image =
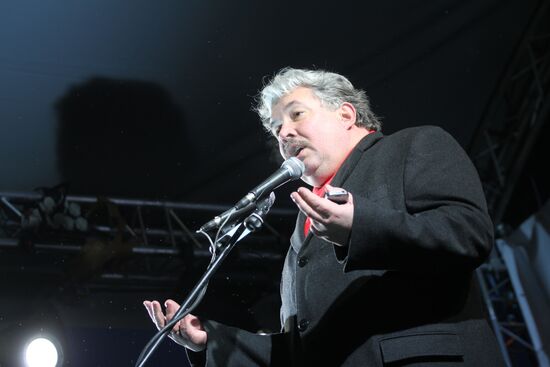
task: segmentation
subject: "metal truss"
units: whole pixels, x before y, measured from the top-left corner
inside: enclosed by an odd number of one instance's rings
[[[548,92],[550,77],[550,8],[547,1],[541,1],[530,24],[516,50],[515,54],[487,108],[469,151],[471,157],[478,170],[484,187],[489,209],[496,227],[497,237],[506,235],[502,221],[518,180],[540,131],[550,116],[550,97]],[[528,359],[535,364],[534,346],[541,342],[526,326],[525,320],[533,318],[519,306],[518,296],[521,291],[511,283],[511,269],[507,268],[499,251],[495,250],[490,261],[478,270],[478,278],[497,338],[508,366],[521,365]]]
[[[209,243],[205,237],[194,232],[191,227],[197,227],[230,207],[218,205],[78,196],[64,196],[63,192],[55,189],[45,193],[0,193],[0,249],[31,253],[37,260],[24,270],[33,273],[53,272],[75,283],[86,283],[86,286],[114,289],[132,289],[163,288],[169,282],[176,282],[185,274],[200,270],[210,260]],[[288,239],[278,231],[282,223],[292,223],[296,211],[273,208],[262,232],[248,236],[238,250],[239,268],[229,268],[232,278],[246,277],[246,263],[255,263],[258,258],[277,263],[282,261]],[[3,270],[9,272],[10,266],[16,271],[18,264],[3,263]],[[52,262],[71,264],[60,269],[51,266]],[[275,281],[261,278],[261,274],[254,277],[257,281]],[[278,224],[270,225],[271,220]]]
[[[479,172],[486,194],[489,208],[495,223],[500,223],[522,170],[541,129],[548,119],[550,103],[548,91],[550,75],[550,18],[548,2],[543,1],[529,29],[517,51],[516,56],[508,68],[505,76],[501,78],[500,85],[485,112],[469,150],[470,155]]]
[[[509,270],[504,264],[498,255],[494,255],[492,260],[477,269],[477,275],[480,286],[487,308],[490,320],[507,367],[517,366],[534,365],[535,357],[535,349],[517,296],[519,292],[512,284]]]

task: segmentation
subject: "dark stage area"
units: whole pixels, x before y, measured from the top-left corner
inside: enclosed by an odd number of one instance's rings
[[[382,118],[384,135],[418,125],[437,125],[451,134],[467,152],[479,172],[498,239],[508,239],[519,226],[542,209],[549,196],[550,180],[548,167],[550,99],[550,4],[545,0],[341,1],[264,2],[260,1],[134,1],[124,0],[77,2],[7,0],[0,5],[0,367],[24,366],[24,347],[33,336],[51,337],[62,350],[60,366],[94,367],[133,366],[143,347],[156,330],[142,304],[143,300],[183,300],[209,264],[210,256],[208,239],[195,232],[201,225],[229,208],[282,164],[275,139],[266,133],[251,106],[267,78],[284,67],[324,69],[342,74],[368,93],[374,112]],[[279,332],[279,278],[298,210],[288,195],[304,183],[297,180],[275,190],[276,200],[263,228],[238,244],[212,279],[202,302],[193,313],[253,332]],[[510,366],[537,366],[541,356],[533,351],[532,328],[511,326],[525,322],[525,310],[513,300],[495,305],[496,314],[515,335],[503,334],[502,345],[508,348]],[[186,365],[185,349],[166,339],[147,364],[151,366]],[[497,252],[479,275],[491,288],[508,276]],[[486,302],[505,289],[487,292]]]

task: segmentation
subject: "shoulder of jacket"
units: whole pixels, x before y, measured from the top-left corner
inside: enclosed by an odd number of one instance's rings
[[[388,136],[412,136],[420,134],[449,134],[444,129],[438,126],[434,125],[424,125],[420,126],[417,126],[403,129],[396,132]]]

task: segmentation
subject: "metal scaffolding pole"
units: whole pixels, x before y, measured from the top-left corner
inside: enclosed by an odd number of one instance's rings
[[[88,197],[84,196],[42,195],[35,193],[0,192],[0,248],[30,251],[34,253],[61,258],[73,258],[78,255],[85,261],[98,262],[103,266],[93,278],[108,284],[115,282],[137,283],[145,281],[160,283],[167,281],[166,274],[175,269],[177,274],[183,269],[207,262],[210,257],[209,244],[205,237],[193,232],[186,223],[191,223],[195,226],[228,209],[228,206],[177,202]],[[243,243],[254,251],[239,250],[239,259],[253,264],[259,257],[269,262],[281,262],[288,239],[271,224],[269,230],[249,236]],[[274,208],[267,219],[285,219],[291,224],[296,213],[292,210]],[[40,272],[44,270],[44,266],[28,267],[27,272]],[[234,275],[239,277],[237,268]],[[114,262],[118,266],[109,266]]]

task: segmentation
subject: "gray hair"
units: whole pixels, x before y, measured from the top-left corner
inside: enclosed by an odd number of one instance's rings
[[[303,87],[310,88],[314,94],[326,108],[337,109],[344,102],[350,103],[356,108],[357,116],[356,125],[362,127],[372,130],[381,131],[381,123],[379,118],[371,111],[369,100],[365,92],[360,89],[355,89],[351,82],[345,77],[339,74],[320,70],[316,70],[296,69],[288,67],[279,71],[264,87],[256,98],[257,105],[254,110],[258,113],[266,130],[271,131],[271,121],[272,107],[283,97],[298,87]]]

